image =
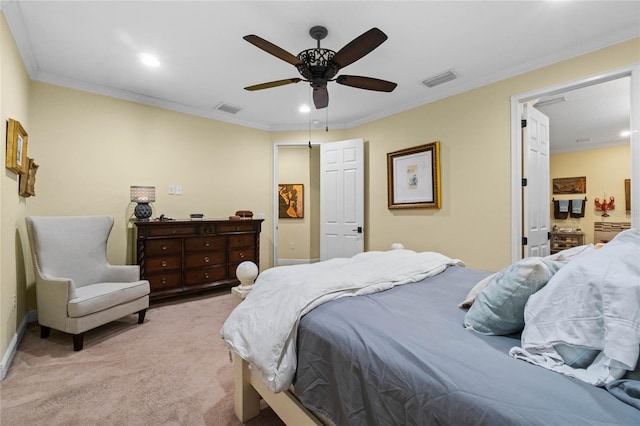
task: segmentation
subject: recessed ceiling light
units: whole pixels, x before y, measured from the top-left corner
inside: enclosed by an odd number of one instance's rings
[[[311,109],[310,108],[308,105],[304,104],[299,107],[299,112],[304,113],[309,113]]]
[[[159,67],[160,63],[156,56],[153,55],[148,53],[140,53],[138,56],[142,63],[150,67]]]
[[[622,131],[620,134],[621,137],[626,137],[630,136],[631,132],[627,130],[626,131]]]

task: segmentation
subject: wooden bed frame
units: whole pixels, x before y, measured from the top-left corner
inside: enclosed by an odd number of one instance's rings
[[[234,374],[234,410],[238,419],[244,423],[260,414],[260,400],[263,399],[273,410],[285,424],[298,426],[313,425],[325,425],[322,421],[302,404],[290,390],[274,393],[270,391],[257,375],[252,374],[249,363],[233,352]]]

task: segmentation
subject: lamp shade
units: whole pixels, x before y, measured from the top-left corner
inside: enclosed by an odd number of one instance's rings
[[[133,202],[144,203],[155,202],[155,186],[130,186],[130,200]]]

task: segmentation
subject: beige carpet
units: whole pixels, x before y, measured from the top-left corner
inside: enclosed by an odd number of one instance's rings
[[[138,326],[136,314],[86,333],[83,351],[73,352],[71,336],[52,330],[49,339],[40,339],[37,323],[29,325],[6,377],[0,384],[0,422],[1,426],[20,425],[240,425],[233,412],[233,366],[218,331],[234,305],[233,297],[226,291],[220,294],[153,305],[147,312],[145,323]],[[268,406],[259,416],[247,424],[254,426],[283,424]]]

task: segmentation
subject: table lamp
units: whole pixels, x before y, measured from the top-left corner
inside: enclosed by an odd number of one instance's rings
[[[152,213],[152,208],[148,204],[155,201],[155,186],[130,186],[130,201],[138,203],[134,210],[134,214],[138,220],[145,221],[151,217]]]

